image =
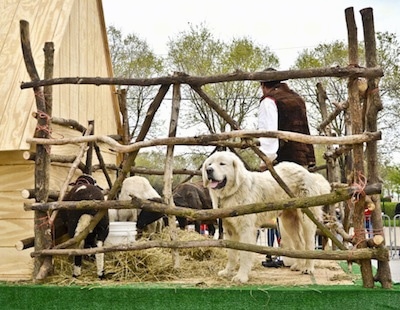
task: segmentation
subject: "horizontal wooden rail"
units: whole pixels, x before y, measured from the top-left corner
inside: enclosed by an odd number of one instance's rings
[[[248,251],[266,255],[271,255],[284,256],[296,258],[334,260],[341,260],[352,261],[364,259],[376,259],[382,261],[389,261],[388,251],[383,248],[367,248],[336,251],[330,250],[326,250],[302,251],[282,248],[262,246],[251,244],[235,242],[230,240],[206,240],[204,241],[196,240],[194,241],[151,241],[131,243],[126,245],[122,245],[106,247],[86,249],[81,250],[77,249],[48,249],[32,252],[30,256],[35,257],[43,255],[87,255],[99,253],[104,253],[116,251],[122,251],[143,250],[153,248],[167,248],[178,249],[204,247],[213,247],[228,248],[237,250]]]
[[[62,84],[72,84],[81,85],[90,84],[99,86],[102,85],[124,85],[147,86],[152,86],[176,84],[188,84],[200,86],[207,84],[249,80],[260,81],[295,79],[327,77],[350,77],[348,76],[371,78],[383,77],[383,70],[379,67],[370,68],[352,67],[332,67],[330,68],[316,68],[299,70],[273,71],[264,71],[251,73],[238,70],[232,73],[209,76],[191,76],[185,73],[176,74],[169,76],[153,78],[115,78],[93,77],[64,77],[21,83],[21,89],[43,86]]]
[[[123,153],[127,153],[140,150],[142,148],[151,147],[159,145],[206,145],[209,143],[232,139],[244,139],[243,146],[252,141],[247,139],[264,137],[277,138],[287,140],[312,144],[324,144],[328,145],[337,144],[345,145],[352,144],[356,144],[379,140],[381,139],[381,132],[366,132],[362,134],[339,137],[316,136],[308,135],[285,131],[242,130],[237,130],[233,131],[216,134],[201,135],[193,137],[176,137],[156,139],[136,142],[129,145],[123,145],[108,136],[92,136],[56,139],[31,138],[27,138],[26,141],[31,144],[54,145],[63,145],[73,143],[77,143],[100,142],[108,144],[113,151]]]
[[[185,217],[190,219],[203,220],[238,216],[247,214],[298,208],[306,208],[315,206],[331,204],[349,199],[358,194],[372,195],[373,194],[380,194],[381,190],[381,183],[368,185],[363,189],[363,193],[359,193],[359,187],[340,188],[334,189],[332,193],[318,196],[293,198],[285,200],[267,203],[258,203],[219,209],[201,210],[179,207],[171,207],[166,204],[149,200],[144,200],[134,197],[129,201],[110,200],[104,201],[62,201],[43,203],[25,203],[23,208],[27,211],[32,210],[51,211],[63,209],[99,209],[126,209],[135,208],[153,212],[160,212],[165,214]]]

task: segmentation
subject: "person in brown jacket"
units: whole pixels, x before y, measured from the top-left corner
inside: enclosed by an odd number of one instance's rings
[[[260,130],[275,131],[289,131],[310,135],[305,102],[297,93],[290,89],[288,85],[279,80],[275,81],[262,81],[260,82],[263,95],[260,101],[258,120],[258,126]],[[315,159],[314,148],[312,144],[308,144],[274,138],[260,138],[260,149],[272,162],[277,163],[284,161],[294,162],[307,168],[315,166]],[[279,267],[283,266],[283,262],[278,258],[273,258],[267,254],[266,259],[261,264],[266,267]],[[279,226],[279,222],[277,221],[278,229],[268,229],[268,246],[273,246],[275,237],[280,241]],[[260,167],[262,171],[266,170],[265,164],[262,160]],[[273,68],[269,68],[264,71],[277,71]]]
[[[284,82],[278,80],[276,81],[262,81],[260,82],[263,95],[260,101],[258,120],[258,128],[261,130],[276,131],[290,131],[309,135],[310,134],[306,109],[305,101]],[[308,144],[274,138],[260,138],[260,148],[267,157],[272,161],[280,162],[285,161],[295,162],[305,167],[311,167],[315,165],[315,159],[314,148],[312,144]],[[276,71],[270,68],[265,71]],[[262,170],[266,168],[261,166]]]

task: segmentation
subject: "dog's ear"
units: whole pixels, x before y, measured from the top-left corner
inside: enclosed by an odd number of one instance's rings
[[[204,162],[201,169],[202,173],[203,186],[206,187],[208,186],[208,182],[209,183],[207,174],[205,166],[205,162]]]
[[[235,184],[239,185],[240,183],[241,185],[241,176],[243,175],[242,171],[244,166],[243,165],[243,164],[239,158],[235,156],[233,159],[233,165],[235,177]]]
[[[219,207],[218,198],[216,196],[215,191],[210,191],[210,196],[212,204],[212,208],[214,209],[218,209]]]

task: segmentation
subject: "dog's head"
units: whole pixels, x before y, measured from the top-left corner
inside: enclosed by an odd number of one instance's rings
[[[223,151],[225,152],[217,152],[208,157],[203,164],[202,169],[202,174],[203,182],[204,186],[209,188],[210,190],[218,192],[220,196],[224,196],[237,188],[240,184],[241,177],[243,176],[243,170],[246,170],[243,163],[234,153]]]

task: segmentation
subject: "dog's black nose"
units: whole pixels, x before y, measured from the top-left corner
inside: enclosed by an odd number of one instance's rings
[[[209,166],[206,170],[208,178],[212,178],[214,169],[210,167]]]

